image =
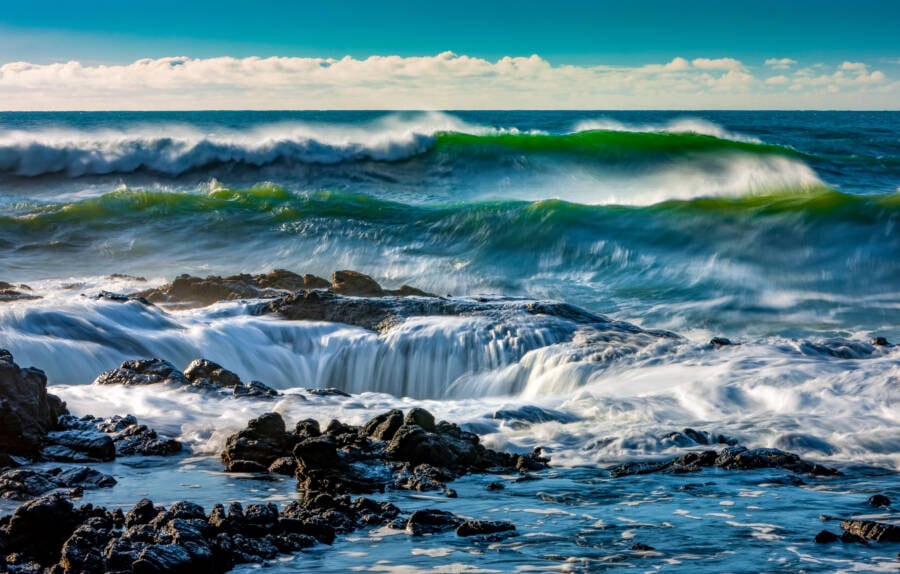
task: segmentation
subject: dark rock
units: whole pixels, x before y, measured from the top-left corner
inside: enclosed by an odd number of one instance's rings
[[[190,363],[183,373],[186,378],[193,384],[198,385],[208,384],[220,388],[227,388],[232,389],[243,384],[240,378],[234,373],[211,361],[204,359],[196,359]]]
[[[730,339],[723,337],[715,337],[710,340],[709,344],[714,347],[719,348],[717,347],[730,346],[734,344]]]
[[[496,491],[505,489],[505,487],[502,483],[496,482],[491,482],[486,486],[486,490],[491,491]]]
[[[119,303],[125,303],[133,301],[148,306],[153,306],[153,304],[147,299],[141,296],[123,294],[103,290],[91,298],[96,300],[109,301]]]
[[[26,285],[14,285],[6,282],[0,281],[0,303],[24,300],[40,299],[41,297],[31,293],[32,289]]]
[[[47,444],[42,451],[42,457],[48,460],[70,462],[100,462],[114,460],[116,453],[115,444],[110,436],[99,431],[93,430],[65,430],[48,433],[46,440]]]
[[[292,476],[295,474],[297,466],[296,461],[292,456],[286,456],[277,459],[272,463],[270,465],[267,470],[273,474],[278,474]]]
[[[300,439],[294,434],[286,432],[284,421],[279,413],[266,413],[248,422],[248,428],[228,437],[225,448],[222,453],[221,457],[226,466],[226,471],[241,472],[265,472],[276,460],[291,455],[293,448]]]
[[[107,570],[103,549],[112,537],[112,530],[115,526],[113,522],[107,519],[99,517],[94,517],[88,519],[76,529],[63,545],[60,554],[59,566],[65,573],[104,574]]]
[[[320,424],[314,419],[305,419],[297,422],[295,426],[294,433],[299,439],[314,438],[321,435]]]
[[[738,444],[737,440],[723,435],[700,431],[690,428],[685,428],[680,431],[675,431],[662,436],[659,440],[665,445],[671,445],[679,447],[689,447],[691,446],[725,444],[733,446]]]
[[[874,337],[871,342],[873,345],[878,346],[891,346],[891,345],[886,338],[882,336],[877,336],[879,337]]]
[[[868,540],[879,542],[900,542],[900,525],[867,520],[857,520],[851,519],[841,522],[840,527],[847,533]]]
[[[36,559],[43,564],[52,564],[57,562],[62,545],[71,535],[82,520],[82,516],[63,495],[52,493],[22,504],[14,513],[2,531],[4,543],[8,551],[21,552]]]
[[[443,532],[454,529],[464,521],[450,512],[433,509],[420,510],[415,511],[406,522],[405,528],[408,533],[414,536],[418,536]]]
[[[67,412],[64,404],[58,397],[47,393],[47,380],[44,372],[34,368],[20,368],[13,360],[13,356],[7,351],[0,349],[0,453],[32,457],[36,457],[47,432],[55,428],[58,417]]]
[[[814,542],[820,544],[829,544],[840,540],[840,536],[830,531],[826,530],[822,530],[814,537]]]
[[[877,494],[868,498],[867,503],[875,507],[886,507],[891,506],[891,502],[888,497],[882,494]]]
[[[163,511],[162,509],[155,507],[152,501],[146,498],[139,501],[125,516],[125,526],[128,527],[147,524]]]
[[[844,531],[840,536],[840,542],[847,544],[860,544],[868,546],[867,540],[863,537],[857,534],[848,531]]]
[[[233,395],[236,397],[246,397],[260,399],[265,399],[274,398],[280,396],[279,392],[259,381],[253,380],[248,383],[233,388]]]
[[[371,437],[383,441],[389,441],[404,422],[402,411],[396,409],[385,413],[380,414],[369,421],[363,427],[366,434]]]
[[[495,521],[469,520],[459,525],[456,531],[457,535],[463,537],[478,535],[482,535],[493,534],[501,532],[514,531],[516,528],[512,522],[504,521]]]
[[[531,425],[547,422],[554,422],[567,423],[574,422],[578,418],[563,412],[530,405],[527,405],[513,410],[507,409],[494,412],[492,419],[506,421],[514,428],[525,428]]]
[[[436,429],[434,416],[426,410],[421,408],[412,408],[407,414],[403,422],[406,425],[416,425],[429,432],[434,432]]]
[[[747,470],[767,468],[782,468],[796,473],[823,476],[836,476],[842,474],[838,470],[805,461],[795,454],[775,449],[762,448],[750,449],[735,446],[725,448],[718,452],[710,450],[690,452],[674,458],[661,461],[648,462],[626,463],[608,468],[611,478],[659,472],[675,473],[694,472],[707,467],[716,467],[728,470]]]
[[[309,394],[317,396],[329,396],[352,397],[349,393],[336,388],[307,388],[306,391]]]
[[[107,419],[98,419],[89,415],[80,418],[67,415],[59,418],[59,425],[64,431],[68,431],[78,437],[92,438],[104,449],[108,449],[102,436],[107,436],[113,443],[115,456],[141,455],[146,456],[166,456],[182,451],[182,444],[176,440],[158,436],[156,432],[145,425],[141,425],[133,415],[122,417],[117,415]],[[61,457],[90,460],[96,460],[98,455],[87,454],[84,448],[79,446],[76,440],[74,445],[63,442],[56,447],[45,448],[43,454],[45,458],[57,460]],[[53,443],[61,441],[53,440],[56,434],[52,433],[48,440]],[[104,450],[104,456],[108,456],[108,452]]]
[[[115,384],[128,385],[144,385],[165,383],[170,384],[187,385],[191,382],[173,365],[167,361],[160,359],[151,359],[147,360],[135,360],[123,362],[119,368],[104,372],[95,379],[94,384],[103,385]]]
[[[630,550],[638,552],[648,552],[656,550],[654,547],[638,542],[636,542],[629,547]]]

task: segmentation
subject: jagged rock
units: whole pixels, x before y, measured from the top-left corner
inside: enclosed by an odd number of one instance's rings
[[[171,438],[159,437],[156,432],[145,425],[140,424],[133,415],[121,416],[117,415],[107,419],[100,419],[89,415],[79,418],[69,415],[59,417],[59,425],[64,431],[72,434],[69,439],[72,444],[68,444],[55,440],[56,434],[52,432],[48,440],[67,448],[63,450],[53,447],[46,447],[42,453],[45,458],[53,460],[89,459],[96,460],[97,455],[85,454],[87,446],[79,446],[78,441],[73,438],[78,436],[92,438],[99,444],[105,445],[104,435],[113,444],[115,456],[129,456],[133,455],[152,456],[166,456],[180,452],[183,448],[180,442]]]
[[[504,521],[495,521],[469,520],[459,525],[456,531],[457,535],[462,537],[493,534],[502,532],[513,531],[517,528],[512,522]]]
[[[716,467],[728,470],[748,470],[766,468],[782,468],[795,473],[822,476],[836,476],[842,474],[838,470],[806,461],[795,454],[775,449],[764,448],[748,449],[744,447],[732,446],[717,452],[712,450],[692,452],[673,458],[662,461],[649,462],[627,463],[614,466],[608,469],[611,477],[616,477],[659,472],[675,473],[694,472],[706,467]]]
[[[452,513],[445,511],[433,509],[417,510],[409,517],[405,524],[406,532],[414,536],[418,536],[443,532],[453,529],[462,524],[464,521]]]
[[[116,484],[116,480],[110,476],[88,467],[76,467],[65,470],[58,468],[43,470],[28,468],[11,469],[0,473],[0,498],[23,500],[43,495],[56,490],[69,489],[69,493],[78,492],[85,489],[92,489],[112,487]]]
[[[734,446],[738,444],[738,440],[719,434],[711,433],[704,431],[700,431],[690,428],[685,428],[680,431],[673,431],[661,437],[660,441],[664,446],[689,447],[691,446],[724,444]]]
[[[267,413],[248,422],[248,428],[228,437],[225,448],[222,453],[221,457],[226,466],[226,471],[240,471],[263,472],[278,459],[290,455],[294,447],[299,441],[299,436],[286,432],[283,418],[277,413]]]
[[[380,285],[373,279],[369,276],[352,270],[335,271],[332,277],[332,288],[334,292],[343,295],[365,297],[377,297],[383,295],[384,291]]]
[[[41,297],[32,293],[32,289],[28,286],[23,284],[19,285],[14,285],[6,282],[0,281],[0,303],[5,302],[10,302],[14,301],[40,299]]]
[[[530,405],[526,405],[516,409],[512,409],[500,410],[493,413],[492,418],[496,420],[506,421],[512,427],[518,429],[526,428],[530,425],[551,422],[569,423],[578,420],[572,415],[558,411]]]
[[[155,303],[182,304],[204,306],[221,301],[277,297],[286,291],[293,292],[306,289],[324,289],[330,287],[330,283],[325,279],[308,274],[302,276],[286,270],[279,269],[267,274],[256,275],[242,274],[225,277],[209,276],[204,278],[187,275],[180,275],[169,284],[134,294]]]
[[[369,421],[363,427],[367,435],[378,440],[387,441],[391,439],[399,428],[404,424],[403,412],[395,409],[388,412],[380,414]]]
[[[66,541],[61,549],[59,566],[65,573],[104,574],[107,570],[103,549],[112,537],[112,530],[115,526],[112,521],[101,517],[91,517],[79,526]]]
[[[43,371],[33,368],[21,368],[14,362],[12,354],[0,348],[0,453],[32,457],[36,457],[47,433],[55,428],[58,417],[67,412],[64,402],[54,395],[47,393],[47,380]]]
[[[887,523],[867,520],[858,520],[852,519],[842,521],[840,525],[844,532],[868,540],[879,542],[900,542],[900,525],[891,523]]]
[[[95,379],[94,384],[101,385],[119,384],[124,385],[144,385],[165,383],[184,385],[190,384],[187,378],[173,365],[167,361],[155,358],[147,360],[133,360],[123,362],[119,368],[104,372]]]
[[[16,510],[2,532],[7,551],[21,552],[34,558],[43,564],[57,563],[60,550],[63,544],[82,521],[82,516],[65,497],[57,493],[52,493],[30,501],[26,502]]]
[[[200,358],[195,360],[190,363],[183,373],[186,378],[194,385],[211,385],[215,387],[232,389],[243,384],[238,375],[209,360]]]
[[[100,462],[113,460],[116,454],[115,445],[111,437],[99,431],[93,430],[77,430],[68,430],[49,432],[46,438],[48,445],[43,448],[42,457],[48,460],[67,462]]]
[[[426,410],[421,408],[412,408],[407,414],[403,422],[404,425],[416,425],[428,432],[434,432],[436,429],[434,416]]]

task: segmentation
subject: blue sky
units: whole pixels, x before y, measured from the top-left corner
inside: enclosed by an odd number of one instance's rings
[[[209,105],[262,107],[321,107],[335,101],[342,106],[484,107],[511,90],[532,94],[530,99],[519,94],[514,104],[525,107],[602,107],[655,106],[660,107],[823,107],[900,108],[900,1],[757,0],[605,1],[381,1],[339,0],[317,2],[142,0],[17,0],[0,9],[0,65],[24,61],[30,65],[0,68],[0,89],[8,92],[0,107],[52,109],[74,105],[117,106],[115,97],[131,96],[131,104],[155,108],[188,105],[213,82],[223,88],[209,95]],[[370,65],[336,67],[323,76],[313,59],[339,59],[347,56]],[[480,77],[498,78],[496,92],[477,98],[469,93]],[[447,51],[482,62],[456,62],[451,71],[445,60],[419,61],[413,57],[434,57]],[[545,68],[529,63],[490,67],[505,57],[524,58],[537,54]],[[249,79],[278,87],[279,93],[256,94]],[[295,58],[282,64],[263,65],[246,58]],[[386,66],[367,58],[397,56],[408,59]],[[153,70],[128,65],[145,58],[158,61]],[[437,77],[443,81],[439,92],[425,81]],[[141,84],[144,90],[127,93],[128,82]],[[365,81],[353,83],[350,67]],[[78,67],[58,68],[63,62],[76,62]],[[90,83],[107,91],[91,94]],[[276,77],[272,66],[289,70]],[[165,60],[174,57],[189,57],[189,62]],[[564,86],[554,92],[547,81]],[[324,85],[331,93],[315,92]]]
[[[428,55],[449,51],[488,58],[536,53],[556,63],[647,63],[679,55],[688,58],[722,56],[744,59],[783,55],[827,61],[868,58],[900,59],[900,3],[892,0],[818,1],[807,0],[553,1],[372,1],[350,0],[285,2],[232,0],[31,0],[6,2],[0,14],[0,61],[22,60],[44,62],[66,59],[118,63],[145,57],[186,56],[367,56],[379,54]]]

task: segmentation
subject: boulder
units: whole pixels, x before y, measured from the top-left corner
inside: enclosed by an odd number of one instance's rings
[[[840,525],[844,533],[859,537],[865,540],[870,540],[878,542],[900,542],[900,524],[880,522],[869,520],[852,519],[842,521]]]
[[[44,372],[34,368],[21,368],[14,362],[12,354],[0,348],[0,453],[32,457],[36,457],[47,433],[55,428],[59,416],[67,412],[65,405],[59,398],[47,392],[47,380]]]
[[[228,437],[221,457],[226,466],[226,471],[260,471],[265,472],[276,460],[291,455],[294,446],[299,442],[299,438],[294,434],[286,432],[284,420],[279,413],[266,413],[248,422],[248,428]]]
[[[238,375],[224,368],[220,365],[211,361],[202,358],[194,360],[190,363],[183,373],[186,378],[194,385],[211,385],[217,388],[225,388],[232,389],[243,384]]]
[[[419,536],[444,532],[455,528],[463,523],[463,520],[452,513],[445,511],[433,509],[417,510],[408,519],[405,524],[405,529],[408,534],[415,536]]]

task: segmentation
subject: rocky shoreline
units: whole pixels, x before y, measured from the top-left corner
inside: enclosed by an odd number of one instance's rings
[[[162,436],[127,413],[107,418],[72,415],[63,401],[47,391],[47,378],[40,369],[19,367],[11,353],[0,349],[0,498],[23,502],[11,515],[0,518],[0,572],[224,572],[245,563],[265,564],[284,554],[294,554],[364,528],[387,528],[418,536],[454,531],[459,537],[493,541],[516,535],[516,525],[511,521],[466,516],[431,507],[407,512],[391,503],[360,496],[395,491],[433,492],[456,499],[453,482],[467,475],[482,474],[541,481],[551,463],[539,447],[525,455],[484,448],[478,436],[419,407],[377,413],[361,426],[333,420],[324,425],[314,419],[287,421],[275,411],[248,420],[247,427],[228,437],[220,456],[225,472],[246,474],[261,481],[272,475],[294,477],[299,497],[280,508],[273,503],[217,504],[208,509],[188,500],[161,506],[148,499],[138,500],[130,510],[72,503],[90,489],[114,488],[117,480],[90,465],[123,457],[166,457],[184,450],[176,438]],[[407,286],[387,291],[368,276],[349,271],[336,272],[331,280],[279,270],[269,274],[198,278],[184,275],[167,285],[128,295],[101,292],[100,299],[184,307],[212,304],[222,300],[257,299],[256,313],[271,313],[290,318],[341,322],[380,332],[411,316],[476,314],[497,305],[488,300],[446,299]],[[627,462],[604,469],[607,476],[619,480],[650,473],[681,474],[777,469],[793,480],[830,480],[842,472],[775,448],[745,448],[729,437],[684,428],[660,439],[691,450],[666,460]],[[181,370],[163,358],[139,358],[99,374],[93,384],[129,387],[159,385],[240,400],[271,401],[281,394],[260,381],[245,381],[223,366],[200,357]],[[560,303],[526,303],[526,313],[552,315],[605,330],[607,343],[623,333],[640,341],[678,337],[668,332],[644,330]],[[840,535],[826,529],[808,537],[820,543],[900,543],[900,528],[894,519],[840,518]],[[565,414],[527,406],[517,411],[498,411],[494,416],[504,420],[565,420]],[[871,507],[892,508],[890,498],[879,494],[869,499]],[[652,552],[654,548],[635,542],[633,552]],[[503,482],[490,482],[487,490],[503,490]],[[33,299],[31,291],[21,287],[14,293]],[[315,389],[312,393],[346,394],[339,390]],[[71,467],[46,467],[47,463],[77,464]],[[13,291],[8,284],[0,284],[4,294]]]

